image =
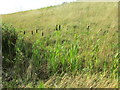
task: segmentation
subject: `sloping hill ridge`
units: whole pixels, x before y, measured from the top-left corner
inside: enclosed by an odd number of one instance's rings
[[[67,30],[71,30],[75,29],[76,33],[80,33],[86,31],[87,26],[89,25],[91,30],[90,31],[95,34],[101,30],[103,30],[103,32],[107,30],[113,33],[117,31],[117,19],[118,15],[117,8],[117,3],[107,2],[87,2],[89,3],[83,2],[76,2],[72,3],[68,3],[57,6],[49,7],[36,10],[27,11],[16,13],[6,15],[2,15],[2,22],[8,24],[10,24],[17,28],[21,30],[29,31],[37,29],[45,33],[43,34],[47,36],[49,35],[53,35],[54,31],[55,31],[56,25],[61,25],[62,27],[61,33],[66,35],[62,35],[65,37],[71,37],[72,39],[70,31],[65,31]],[[67,32],[67,36],[66,34]]]
[[[21,28],[27,30],[35,29],[36,28],[41,26],[44,29],[53,29],[56,24],[62,24],[63,26],[70,25],[72,26],[75,25],[79,26],[80,29],[82,29],[88,24],[89,24],[93,27],[91,28],[101,28],[99,27],[107,28],[105,27],[109,26],[113,28],[117,19],[117,3],[106,2],[104,3],[94,3],[96,2],[87,3],[73,2],[75,3],[70,3],[57,6],[35,10],[21,12],[12,14],[4,15],[2,17],[2,21],[6,23],[12,24],[16,27]]]

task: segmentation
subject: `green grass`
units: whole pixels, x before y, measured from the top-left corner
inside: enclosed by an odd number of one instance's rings
[[[2,15],[2,19],[3,23],[11,25],[16,28],[15,30],[18,35],[17,41],[15,45],[15,52],[17,53],[13,60],[12,59],[12,55],[9,57],[7,55],[5,61],[12,61],[14,65],[11,68],[16,75],[13,77],[17,77],[18,82],[22,82],[25,86],[30,84],[30,87],[41,87],[49,87],[49,86],[44,85],[45,81],[55,74],[61,75],[61,73],[67,73],[73,75],[78,75],[76,76],[82,75],[82,76],[86,75],[88,76],[83,78],[88,81],[90,80],[89,77],[91,77],[91,84],[86,87],[91,87],[92,84],[94,88],[95,87],[102,87],[101,83],[99,79],[105,82],[108,81],[110,85],[106,83],[104,87],[110,87],[112,79],[116,83],[112,87],[117,87],[118,69],[118,54],[119,56],[118,47],[118,37],[117,14],[118,16],[117,7],[117,3],[107,3],[109,2],[103,3],[81,3],[75,2],[77,3],[73,3],[65,4],[53,7],[46,8],[35,10],[28,11],[5,15]],[[93,79],[100,75],[102,76],[98,79],[98,86],[94,86],[96,82]],[[8,85],[8,87],[17,87],[11,83],[5,83],[5,86]],[[56,31],[55,29],[58,24],[62,26],[60,30]],[[58,87],[64,87],[64,84],[57,83]],[[39,85],[35,83],[40,80],[44,81]],[[8,28],[14,30],[11,26],[3,28],[6,30]],[[73,87],[85,87],[81,84]],[[10,40],[9,35],[3,37],[8,39],[6,40]],[[31,30],[34,30],[34,35],[31,35]],[[22,33],[24,32],[18,33],[20,31],[26,31],[25,35]],[[39,29],[38,33],[35,33],[35,29]],[[68,84],[67,87],[71,87],[72,84]],[[90,27],[89,31],[87,28],[88,24]],[[4,52],[5,56],[9,52]],[[44,34],[44,36],[41,35],[42,31]],[[9,47],[12,44],[8,43]],[[62,80],[58,82],[64,82]],[[56,87],[54,85],[50,87],[52,87]],[[10,48],[13,50],[11,46]],[[11,82],[15,82],[14,80]],[[4,29],[3,32],[4,34]],[[13,35],[15,34],[10,34]]]

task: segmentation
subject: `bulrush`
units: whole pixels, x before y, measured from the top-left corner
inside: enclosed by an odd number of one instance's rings
[[[36,33],[38,33],[38,29],[36,29]]]
[[[25,32],[24,30],[24,34],[25,36]]]
[[[89,32],[90,27],[91,26],[87,25],[87,29]]]
[[[32,36],[34,34],[32,30],[31,32]]]
[[[42,36],[44,36],[44,33],[42,31]]]

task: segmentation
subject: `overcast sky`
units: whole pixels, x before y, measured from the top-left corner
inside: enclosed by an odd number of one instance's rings
[[[65,2],[71,2],[76,1],[80,2],[78,1],[83,2],[92,2],[90,1],[95,2],[113,2],[120,1],[120,0],[0,0],[0,14],[5,14],[17,12],[22,11],[34,9],[36,9],[49,6],[53,5],[57,5],[62,3]]]
[[[60,3],[66,2],[77,1],[75,0],[0,0],[0,14],[4,14],[13,13],[15,12],[28,10],[40,8],[48,6],[62,4]]]

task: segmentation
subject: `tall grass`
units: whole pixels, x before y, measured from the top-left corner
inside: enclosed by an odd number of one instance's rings
[[[82,75],[87,74],[88,77],[94,74],[99,75],[108,79],[115,80],[118,78],[118,62],[119,58],[118,43],[118,37],[116,17],[117,14],[115,10],[116,8],[116,3],[72,3],[70,4],[65,4],[61,6],[44,9],[40,11],[38,10],[28,12],[24,12],[8,15],[3,15],[3,22],[15,25],[13,26],[8,26],[4,25],[2,26],[3,30],[2,29],[3,35],[3,57],[4,55],[3,64],[3,71],[4,75],[3,82],[4,87],[18,87],[26,85],[30,82],[34,82],[33,83],[32,87],[37,87],[35,86],[38,80],[46,80],[51,76],[55,74],[61,75],[63,73],[68,73],[76,75],[78,73]],[[17,32],[20,30],[33,30],[37,27],[39,28],[39,32],[32,35],[29,32],[24,35]],[[55,25],[61,24],[61,30],[55,31]],[[44,87],[43,82],[38,87]],[[87,27],[88,24],[90,27],[88,31]],[[41,32],[43,32],[44,36],[41,35]],[[111,9],[107,8],[111,5]],[[46,10],[48,12],[46,15]],[[112,15],[109,13],[113,13]],[[20,14],[24,14],[22,15],[20,16]],[[17,27],[18,29],[14,28]],[[17,18],[19,16],[21,17]]]
[[[83,72],[92,74],[93,73],[103,73],[103,74],[107,72],[110,77],[117,78],[118,66],[118,55],[117,48],[115,54],[111,55],[114,56],[110,58],[112,58],[112,61],[109,60],[109,53],[107,53],[108,55],[103,58],[102,59],[100,54],[101,52],[100,46],[102,41],[99,39],[96,41],[94,41],[90,39],[89,38],[86,44],[84,43],[85,47],[81,50],[81,46],[82,47],[84,46],[80,44],[84,42],[85,41],[83,41],[79,42],[79,39],[76,38],[77,36],[76,37],[75,35],[76,40],[73,44],[73,42],[67,42],[67,41],[63,43],[59,40],[52,46],[51,45],[45,46],[45,43],[49,42],[49,39],[44,39],[43,37],[44,40],[41,39],[36,41],[35,45],[34,43],[33,51],[36,52],[32,54],[38,57],[33,59],[37,61],[36,66],[38,63],[38,67],[39,66],[38,62],[46,62],[47,60],[48,72],[54,74],[54,73],[71,72]],[[59,35],[57,34],[58,38],[60,34],[61,35],[59,31]],[[92,46],[88,46],[88,49],[87,46],[88,44]],[[41,58],[43,55],[44,59]],[[105,52],[103,49],[102,52]],[[95,43],[90,43],[93,42]],[[37,49],[34,49],[35,48]]]

